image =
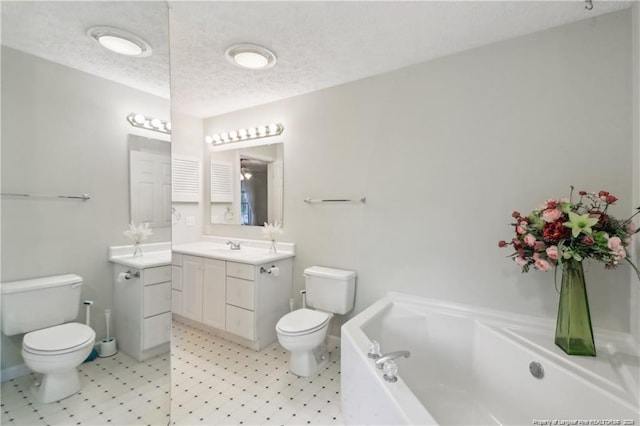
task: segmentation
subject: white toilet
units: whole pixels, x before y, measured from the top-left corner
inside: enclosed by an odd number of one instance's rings
[[[317,373],[329,362],[326,344],[326,339],[330,321],[334,314],[346,314],[354,307],[356,272],[323,267],[313,266],[304,270],[307,304],[317,310],[304,308],[293,311],[283,316],[276,325],[276,330],[279,342],[283,347],[291,352],[289,367],[290,371],[299,376],[307,377]]]
[[[81,387],[77,367],[85,360],[92,350],[95,343],[95,333],[91,327],[75,322],[80,306],[82,277],[72,274],[68,274],[20,281],[1,283],[2,309],[2,332],[8,336],[25,333],[22,344],[22,356],[28,368],[42,374],[42,378],[32,385],[31,390],[37,401],[41,403],[49,403],[68,397],[79,391]]]

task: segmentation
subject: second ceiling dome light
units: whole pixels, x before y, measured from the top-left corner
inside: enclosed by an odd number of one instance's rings
[[[267,69],[273,67],[277,60],[276,55],[268,49],[258,45],[250,43],[242,43],[230,46],[225,52],[225,56],[232,64],[242,68],[256,70]]]

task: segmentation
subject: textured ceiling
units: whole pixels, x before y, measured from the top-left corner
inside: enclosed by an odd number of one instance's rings
[[[486,44],[515,37],[629,7],[633,2],[594,1],[594,9],[586,12],[583,1],[523,1],[487,2],[483,1],[297,2],[212,2],[170,1],[168,15],[165,2],[107,2],[93,1],[71,2],[2,2],[2,44],[165,97],[169,94],[169,59],[167,43],[170,34],[171,66],[171,100],[173,110],[200,117],[208,117],[313,91],[378,74]],[[86,28],[95,25],[112,25],[131,31],[150,42],[155,54],[147,58],[126,58],[104,50],[85,35]],[[261,71],[251,71],[234,67],[224,59],[224,50],[235,42],[253,42],[269,48],[277,54],[278,62],[274,68]]]
[[[42,2],[20,1],[2,1],[0,12],[2,16],[2,44],[9,47],[142,90],[169,99],[169,72],[168,17],[167,7],[164,2],[76,1],[54,1]],[[109,51],[103,48],[86,34],[86,29],[98,25],[114,26],[136,34],[150,44],[153,50],[152,55],[146,58],[125,57]]]

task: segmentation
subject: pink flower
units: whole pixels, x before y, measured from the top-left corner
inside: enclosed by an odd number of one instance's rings
[[[544,271],[547,271],[552,268],[551,264],[547,261],[543,259],[539,259],[535,261],[535,264],[534,264],[537,269]]]
[[[624,248],[621,247],[616,250],[615,249],[614,255],[616,258],[616,260],[624,259],[627,255],[627,254]]]
[[[620,238],[618,237],[610,237],[607,244],[609,249],[613,251],[617,250],[621,248],[622,248],[622,242]]]
[[[546,253],[548,257],[554,260],[557,260],[559,255],[558,249],[557,246],[553,245],[555,246],[551,246],[546,249]]]
[[[528,264],[528,261],[521,256],[518,256],[514,258],[514,260],[518,265],[523,266]]]
[[[635,224],[633,222],[629,222],[626,226],[626,231],[631,234],[632,234],[636,233],[637,229]]]
[[[546,247],[545,243],[542,241],[536,241],[534,245],[534,250],[537,251],[544,251]]]
[[[525,233],[526,231],[526,229],[519,225],[516,227],[516,231],[518,235],[521,235]]]
[[[536,239],[531,233],[529,233],[524,237],[524,241],[528,246],[532,247],[535,245]]]
[[[542,218],[545,222],[549,223],[554,222],[559,219],[562,215],[562,211],[560,209],[554,208],[550,208],[545,210],[542,212]]]

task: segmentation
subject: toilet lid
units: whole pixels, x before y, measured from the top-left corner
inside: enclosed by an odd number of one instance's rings
[[[276,328],[283,333],[293,334],[313,331],[324,326],[330,320],[330,315],[320,311],[303,308],[289,313],[282,317],[277,323]]]
[[[23,347],[29,351],[53,353],[54,352],[65,352],[73,349],[95,339],[95,333],[91,327],[78,323],[68,323],[28,333],[24,336],[23,343]]]

